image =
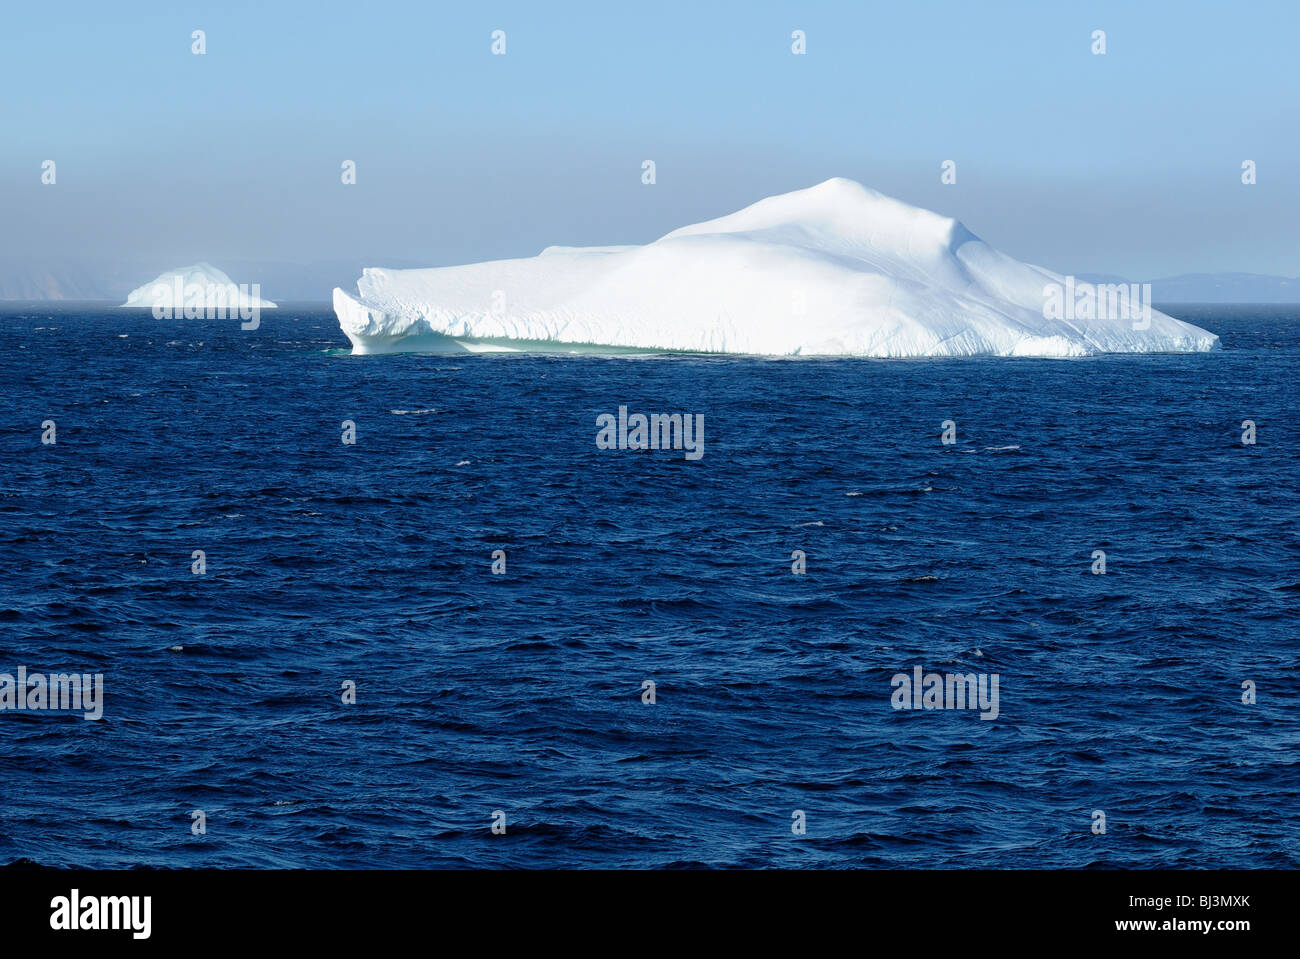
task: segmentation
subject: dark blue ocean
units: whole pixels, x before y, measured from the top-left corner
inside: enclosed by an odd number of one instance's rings
[[[99,307],[9,305],[0,312],[0,671],[102,673],[104,713],[0,711],[0,861],[96,867],[1300,867],[1300,307],[1167,307],[1223,338],[1216,354],[1047,360],[830,361],[708,357],[354,356],[326,308],[268,310],[254,333],[229,320],[170,321]],[[596,416],[629,411],[704,414],[704,456],[692,463],[681,452],[597,450]],[[999,676],[999,712],[893,709],[891,677],[914,669]],[[342,420],[356,423],[356,445],[341,443]],[[957,443],[941,444],[942,421],[955,421]],[[492,551],[505,550],[506,574],[492,574]],[[792,574],[792,551],[806,553],[806,574]],[[1242,444],[1243,420],[1256,423],[1256,444]],[[1106,574],[1092,573],[1094,550],[1106,552]],[[56,423],[56,443],[42,444],[43,421]]]

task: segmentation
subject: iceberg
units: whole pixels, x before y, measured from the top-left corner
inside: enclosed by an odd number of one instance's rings
[[[1151,309],[1136,286],[1097,287],[1021,262],[992,248],[956,220],[898,201],[847,179],[836,178],[803,190],[770,197],[729,215],[678,229],[644,246],[549,247],[536,257],[427,269],[365,269],[354,294],[334,289],[334,310],[355,354],[419,351],[677,351],[782,356],[919,357],[962,356],[1078,357],[1097,353],[1207,352],[1219,346],[1217,335]]]
[[[260,297],[260,285],[236,285],[226,273],[204,262],[164,272],[153,280],[131,291],[122,307],[175,309],[178,313],[183,307],[227,310],[276,308],[276,304]]]

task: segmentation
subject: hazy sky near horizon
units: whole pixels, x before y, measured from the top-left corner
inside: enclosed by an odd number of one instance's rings
[[[1145,278],[1188,272],[1300,273],[1300,73],[1293,48],[1300,31],[1300,6],[1292,2],[1066,2],[514,3],[348,2],[79,2],[7,4],[0,16],[0,223],[0,258],[99,265],[128,259],[167,268],[200,260],[417,262],[438,265],[534,254],[548,244],[645,243],[681,225],[731,212],[763,197],[842,176],[962,220],[974,233],[1019,259],[1069,273],[1102,272]],[[506,31],[506,55],[491,54],[492,31]],[[1093,56],[1091,33],[1106,30],[1107,53]],[[957,183],[939,182],[944,160],[956,161]],[[1258,183],[1242,184],[1242,161],[1256,162]],[[44,160],[57,163],[57,184],[40,182]],[[206,31],[206,55],[190,52],[195,29]],[[806,55],[790,52],[795,29],[806,31]],[[339,180],[345,159],[357,164],[356,185]],[[646,159],[656,162],[656,184],[640,182]]]

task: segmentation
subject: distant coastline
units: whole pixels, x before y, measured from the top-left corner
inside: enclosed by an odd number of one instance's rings
[[[165,264],[123,264],[88,270],[73,264],[38,265],[0,260],[0,302],[120,302],[147,277],[156,274]],[[1185,303],[1300,304],[1300,278],[1237,272],[1193,273],[1145,280],[1111,274],[1079,273],[1079,278],[1093,283],[1150,282],[1155,305]],[[267,297],[276,302],[329,304],[334,286],[350,287],[363,268],[375,263],[350,260],[306,265],[230,260],[228,267],[232,274],[258,281]],[[396,269],[458,264],[432,264],[422,261],[391,259],[379,264]]]

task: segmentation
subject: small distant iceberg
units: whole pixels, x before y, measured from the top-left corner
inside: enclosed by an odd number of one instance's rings
[[[205,262],[164,272],[153,280],[131,291],[122,307],[174,311],[178,314],[187,309],[197,315],[208,314],[218,310],[231,311],[276,308],[276,304],[260,297],[260,284],[235,284],[227,274],[208,263]]]
[[[645,246],[549,247],[536,257],[432,269],[365,269],[354,293],[334,289],[334,309],[355,353],[547,351],[552,352],[690,351],[776,356],[932,357],[947,356],[1077,357],[1103,353],[1201,352],[1219,347],[1217,335],[1151,309],[1149,285],[1090,284],[1018,261],[990,247],[956,220],[905,203],[837,177],[809,188],[764,199],[736,213],[675,230]]]

